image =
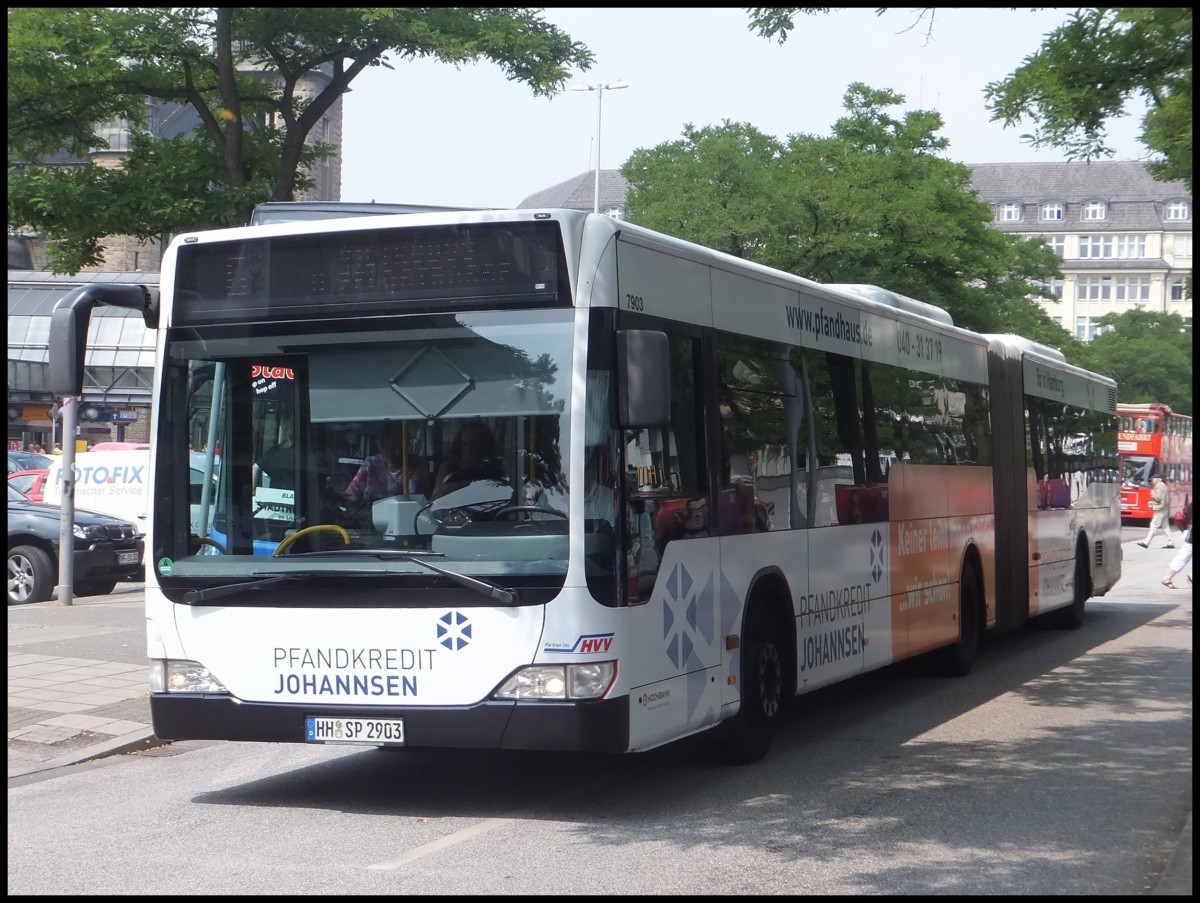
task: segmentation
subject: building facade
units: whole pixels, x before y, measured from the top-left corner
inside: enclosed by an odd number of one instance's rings
[[[1090,341],[1103,330],[1098,321],[1107,313],[1121,313],[1137,308],[1180,315],[1190,328],[1192,316],[1192,199],[1183,181],[1156,182],[1141,163],[1131,162],[981,164],[971,166],[973,188],[994,209],[994,229],[1028,238],[1041,237],[1061,256],[1063,277],[1052,286],[1057,301],[1042,301],[1044,308],[1054,321],[1081,340]]]

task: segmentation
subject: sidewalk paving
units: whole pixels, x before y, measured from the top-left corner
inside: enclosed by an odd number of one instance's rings
[[[159,746],[150,724],[148,663],[146,656],[143,584],[123,583],[109,596],[75,598],[71,607],[52,601],[8,608],[8,777],[13,779],[112,755]],[[1159,584],[1174,551],[1158,546],[1143,551],[1132,541],[1125,542],[1123,575],[1113,594],[1127,599],[1133,587],[1139,602],[1168,602],[1174,595],[1192,592],[1192,584],[1181,575],[1175,591]],[[1153,895],[1192,895],[1192,819],[1189,815],[1171,859]]]
[[[148,700],[149,678],[145,643],[144,594],[142,584],[122,583],[112,595],[76,598],[69,607],[52,600],[34,605],[8,607],[8,778],[36,773],[124,751],[158,745],[151,726]]]

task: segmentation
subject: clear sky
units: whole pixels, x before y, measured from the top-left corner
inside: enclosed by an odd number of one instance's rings
[[[685,123],[701,128],[727,120],[747,123],[782,140],[793,134],[827,135],[843,112],[842,99],[848,85],[856,81],[905,95],[904,109],[936,109],[943,116],[948,158],[965,163],[1062,161],[1061,152],[1031,149],[1019,139],[1032,123],[1006,129],[990,121],[983,97],[984,84],[1003,79],[1040,46],[1045,35],[1066,20],[1067,10],[937,9],[931,38],[908,7],[877,16],[868,8],[797,17],[796,28],[782,46],[750,32],[745,9],[631,9],[549,8],[543,17],[592,50],[597,62],[567,83],[594,85],[624,79],[629,88],[602,92],[600,162],[604,169],[618,168],[633,152],[680,139]],[[564,92],[552,98],[537,97],[490,62],[456,69],[430,61],[397,61],[392,69],[377,67],[358,77],[344,100],[342,200],[494,207],[516,206],[531,194],[594,169],[598,106],[596,91]],[[1146,156],[1137,140],[1142,104],[1109,127],[1109,137],[1120,161]]]

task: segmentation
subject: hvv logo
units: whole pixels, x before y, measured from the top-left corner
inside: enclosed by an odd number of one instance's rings
[[[606,653],[610,650],[614,635],[613,633],[582,635],[576,638],[571,647],[547,645],[544,651],[551,653],[570,653],[589,654]]]

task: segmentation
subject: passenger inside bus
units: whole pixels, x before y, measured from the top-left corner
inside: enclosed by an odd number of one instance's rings
[[[294,490],[296,486],[295,472],[294,419],[290,412],[284,412],[279,421],[276,444],[267,450],[254,466],[253,472],[254,486],[262,485],[277,489]]]
[[[380,439],[381,452],[366,458],[348,485],[340,494],[344,500],[353,504],[364,504],[378,499],[405,494],[406,488],[404,484],[405,466],[404,432],[401,423],[388,421],[384,426]],[[414,460],[409,462],[408,474],[410,483],[406,492],[421,494],[421,471]]]

